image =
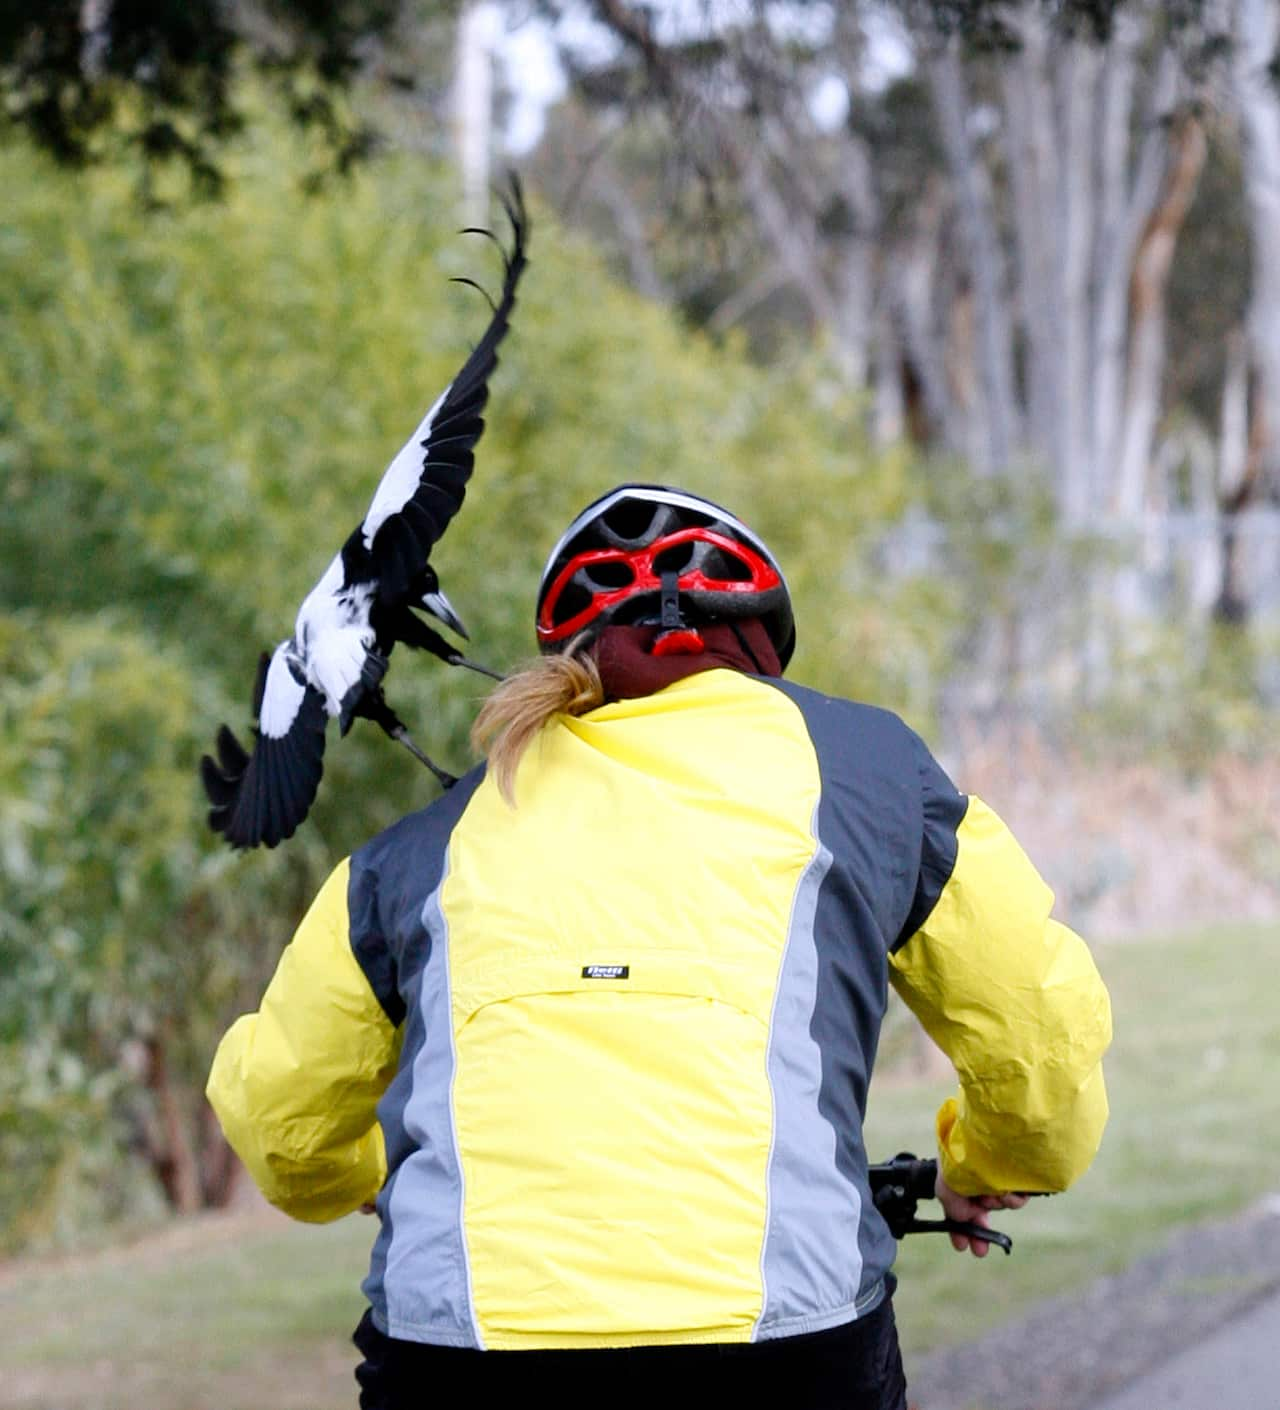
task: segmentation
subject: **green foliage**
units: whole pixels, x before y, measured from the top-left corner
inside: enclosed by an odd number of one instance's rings
[[[6,802],[0,829],[0,1130],[7,1184],[0,1185],[0,1229],[25,1208],[28,1233],[53,1227],[63,1187],[92,1179],[156,1117],[138,1052],[160,1037],[193,1113],[215,1039],[232,1015],[252,1005],[310,894],[340,857],[438,790],[422,768],[367,725],[331,742],[319,799],[307,824],[277,852],[233,857],[206,830],[195,765],[223,719],[244,735],[258,655],[289,633],[298,604],[366,508],[382,470],[483,329],[489,310],[451,275],[500,279],[493,249],[456,233],[452,185],[435,169],[406,159],[373,164],[336,191],[308,199],[291,176],[285,135],[229,157],[235,176],[223,201],[145,217],[121,171],[70,177],[24,149],[0,153],[0,182],[9,198],[0,237],[0,509],[0,777]],[[1009,516],[1044,529],[1036,502],[898,453],[871,456],[861,437],[862,408],[813,350],[762,370],[734,343],[719,347],[612,281],[599,254],[536,210],[531,263],[494,385],[471,494],[432,558],[473,635],[473,655],[505,670],[533,652],[532,595],[546,553],[574,512],[623,478],[674,482],[726,502],[758,528],[784,563],[798,608],[797,680],[895,707],[926,731],[973,612],[1017,597],[1034,566],[1039,536],[1017,551],[998,547]],[[479,678],[400,651],[389,676],[388,695],[426,749],[455,772],[469,765],[467,733],[484,688]],[[908,563],[885,530],[912,518],[966,523]]]
[[[195,764],[224,718],[244,734],[258,653],[288,634],[299,602],[365,509],[383,468],[462,359],[489,315],[476,294],[447,282],[458,273],[498,282],[494,251],[456,234],[451,185],[431,169],[405,161],[376,165],[326,197],[303,197],[275,146],[238,153],[225,201],[146,218],[120,171],[68,177],[25,150],[0,153],[0,180],[10,197],[0,239],[0,603],[0,776],[6,801],[1,839],[0,1137],[5,1153],[0,1228],[23,1209],[25,1236],[54,1228],[67,1189],[105,1186],[100,1173],[154,1119],[141,1046],[159,1034],[193,1111],[214,1041],[231,1016],[252,1003],[304,904],[331,864],[437,789],[418,764],[365,726],[331,745],[320,798],[309,822],[277,852],[233,857],[205,829]],[[856,431],[859,407],[836,393],[818,356],[765,373],[616,286],[596,254],[536,216],[532,261],[495,385],[472,493],[433,560],[474,635],[474,655],[505,669],[532,652],[531,598],[545,552],[580,506],[622,478],[665,479],[723,499],[758,525],[790,570],[801,622],[798,678],[928,711],[928,690],[894,690],[901,660],[939,656],[937,628],[890,632],[900,588],[881,583],[869,545],[917,494],[907,461],[869,458]],[[402,652],[390,673],[389,695],[426,747],[454,770],[465,768],[480,679]]]
[[[1013,1259],[989,1259],[976,1268],[933,1237],[904,1241],[899,1262],[899,1316],[910,1353],[974,1338],[988,1328],[1021,1315],[1034,1300],[1086,1287],[1167,1242],[1173,1230],[1238,1210],[1273,1188],[1271,1147],[1280,1110],[1280,1095],[1272,1076],[1280,1050],[1271,992],[1257,981],[1280,957],[1280,931],[1274,926],[1223,927],[1207,932],[1108,945],[1095,955],[1112,999],[1115,1039],[1104,1061],[1111,1114],[1098,1158],[1081,1182],[1064,1196],[1034,1201],[1020,1213],[992,1220],[1016,1239]],[[932,1137],[932,1115],[953,1085],[943,1082],[910,1088],[872,1085],[867,1135],[875,1152],[922,1148]],[[1248,952],[1250,964],[1233,963],[1223,957]]]
[[[1276,659],[1280,646],[1274,631],[1248,634],[1233,625],[1206,623],[1198,632],[1166,622],[1129,630],[1117,656],[1110,684],[1094,709],[1075,720],[1072,735],[1096,754],[1106,756],[1124,748],[1196,776],[1225,756],[1247,759],[1272,756],[1275,745],[1275,709],[1259,688],[1263,661]]]
[[[110,1215],[133,1205],[112,1167],[111,1150],[137,1138],[141,1041],[163,1033],[171,1062],[189,1079],[199,1078],[222,1017],[249,998],[248,985],[262,976],[274,947],[266,918],[273,898],[290,895],[290,877],[251,859],[237,868],[231,892],[231,861],[206,845],[191,778],[219,700],[199,698],[207,683],[180,647],[105,611],[91,615],[41,619],[34,611],[0,620],[0,779],[6,805],[0,836],[0,974],[0,1152],[0,1207],[18,1216],[13,1238],[39,1235],[58,1223],[67,1197],[93,1190],[92,1211]],[[296,896],[301,856],[288,862]]]
[[[354,115],[348,88],[373,55],[398,51],[399,24],[421,26],[438,17],[453,19],[457,0],[405,6],[396,0],[335,0],[322,4],[264,0],[252,7],[229,6],[220,0],[187,0],[180,4],[85,7],[80,0],[19,0],[0,8],[0,128],[20,131],[68,167],[106,160],[137,172],[148,203],[164,199],[166,190],[204,198],[222,191],[228,150],[247,123],[261,120],[239,79],[249,69],[259,75],[259,87],[298,128],[315,135],[331,171],[344,172],[370,152],[375,134]],[[399,82],[413,82],[402,68]]]

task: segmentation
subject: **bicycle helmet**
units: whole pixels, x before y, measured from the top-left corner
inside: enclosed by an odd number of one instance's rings
[[[718,621],[760,618],[784,670],[794,650],[795,632],[790,593],[776,560],[761,539],[728,511],[701,496],[667,486],[628,482],[597,499],[575,518],[550,554],[542,574],[537,599],[536,626],[539,647],[544,653],[561,649],[567,641],[584,632],[594,637],[607,626],[653,624],[662,628],[653,651],[701,649],[696,627]]]

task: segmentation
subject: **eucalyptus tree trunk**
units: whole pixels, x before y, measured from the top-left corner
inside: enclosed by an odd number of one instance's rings
[[[878,230],[869,153],[851,133],[847,140],[847,163],[837,163],[841,188],[854,215],[854,227],[835,252],[819,225],[827,191],[811,164],[817,136],[797,93],[765,105],[752,130],[738,114],[700,92],[695,75],[691,75],[655,37],[648,12],[623,0],[591,0],[590,12],[642,61],[652,87],[674,111],[695,115],[700,138],[714,146],[718,159],[736,179],[756,229],[771,252],[776,269],[805,302],[816,324],[831,331],[835,357],[850,385],[867,383],[873,330],[875,253]]]
[[[1212,604],[1219,619],[1233,620],[1243,616],[1244,596],[1239,578],[1239,549],[1234,508],[1245,500],[1257,460],[1257,444],[1251,444],[1248,341],[1243,331],[1238,331],[1229,341],[1220,415],[1216,494],[1213,498],[1213,509],[1223,509],[1219,531],[1213,540],[1215,577]]]
[[[875,326],[872,433],[874,443],[882,447],[901,441],[907,432],[907,403],[902,372],[903,356],[892,306],[886,292],[877,302]]]
[[[1026,345],[1025,393],[1027,437],[1030,443],[1060,451],[1063,443],[1061,428],[1065,410],[1058,390],[1059,330],[1064,313],[1058,275],[1053,190],[1055,139],[1051,94],[1047,80],[1049,37],[1047,18],[1036,8],[1017,12],[1021,50],[1001,66],[1001,87],[1005,113],[1004,136],[1013,202],[1012,220],[1016,278],[1016,306]],[[1066,467],[1055,465],[1056,478],[1060,481]]]
[[[1095,245],[1091,355],[1091,460],[1094,506],[1109,506],[1115,499],[1114,479],[1126,437],[1135,461],[1145,465],[1152,444],[1127,430],[1136,405],[1129,394],[1133,274],[1138,246],[1165,179],[1169,126],[1180,97],[1180,76],[1176,56],[1166,49],[1160,56],[1137,137],[1137,150],[1131,164],[1130,148],[1137,52],[1144,33],[1142,23],[1132,11],[1121,11],[1106,58],[1100,85],[1099,183],[1098,220]]]
[[[1188,112],[1176,119],[1169,134],[1166,169],[1159,198],[1149,212],[1134,255],[1129,297],[1129,354],[1125,392],[1125,415],[1111,507],[1122,519],[1135,520],[1143,509],[1159,411],[1165,358],[1167,289],[1178,235],[1185,220],[1205,160],[1206,142],[1200,119]]]
[[[1259,477],[1275,485],[1280,467],[1280,209],[1280,95],[1273,67],[1280,40],[1280,12],[1274,0],[1236,0],[1233,60],[1233,90],[1241,128],[1244,185],[1250,231],[1251,290],[1247,319],[1250,359],[1258,382],[1252,415],[1257,443]]]
[[[1095,215],[1095,128],[1100,56],[1096,46],[1075,38],[1062,43],[1054,75],[1055,107],[1059,115],[1061,170],[1054,213],[1059,234],[1057,258],[1061,293],[1057,382],[1059,415],[1049,458],[1055,469],[1062,512],[1068,526],[1087,524],[1093,508],[1093,480],[1090,453],[1089,343],[1092,320],[1091,285]]]
[[[944,227],[949,208],[946,191],[940,178],[928,179],[903,231],[884,252],[883,294],[887,318],[892,321],[895,350],[900,350],[898,370],[894,374],[902,387],[902,398],[906,405],[908,431],[919,443],[938,442],[955,449],[964,444],[963,411],[957,405],[947,376],[947,361],[938,318],[938,278]],[[892,369],[881,361],[881,371],[888,374]]]
[[[928,68],[940,133],[955,194],[960,237],[966,254],[974,302],[974,346],[979,394],[976,408],[981,449],[975,469],[980,472],[1007,469],[1019,439],[1019,419],[1013,372],[1013,325],[1008,311],[1003,254],[992,199],[989,175],[974,144],[972,116],[957,39],[945,42],[929,59]]]
[[[996,458],[1002,445],[1048,467],[1064,523],[1081,528],[1106,511],[1132,517],[1141,507],[1159,423],[1166,336],[1165,303],[1173,254],[1204,157],[1204,132],[1187,110],[1186,88],[1175,51],[1164,47],[1144,73],[1141,60],[1161,20],[1157,6],[1141,3],[1119,9],[1110,41],[1103,47],[1060,30],[1039,6],[1009,12],[1019,48],[997,60],[1000,144],[988,151],[973,140],[974,113],[958,48],[952,42],[926,60],[967,277],[962,297],[974,303],[970,313],[957,306],[958,318],[971,318],[985,441]],[[1010,198],[1005,223],[998,218],[990,195],[996,163],[1003,161]],[[1142,119],[1135,131],[1134,109],[1140,78],[1146,93]]]
[[[463,218],[468,225],[483,226],[487,224],[491,163],[493,99],[493,45],[499,20],[494,6],[486,0],[473,0],[463,8],[458,22],[454,98],[455,139],[463,194]]]
[[[1116,6],[1111,36],[1102,46],[1068,30],[1041,5],[1009,6],[1004,14],[1019,43],[1007,54],[967,56],[956,36],[922,38],[916,73],[931,99],[941,166],[927,167],[916,193],[888,225],[881,194],[893,195],[862,122],[819,133],[806,106],[804,85],[756,6],[756,26],[726,29],[717,83],[708,83],[703,59],[687,62],[655,39],[648,10],[625,0],[592,0],[591,11],[643,61],[653,87],[715,151],[721,168],[731,172],[768,259],[761,275],[714,316],[719,327],[783,281],[827,329],[847,379],[873,385],[872,431],[883,440],[905,428],[967,456],[979,473],[1035,462],[1049,471],[1062,519],[1076,529],[1109,514],[1133,521],[1142,510],[1162,418],[1166,299],[1174,252],[1204,158],[1204,137],[1180,58],[1168,38],[1166,9],[1154,0]],[[839,6],[823,61],[846,82],[855,106],[876,101],[860,92],[864,13],[857,6]],[[1252,95],[1255,165],[1264,176],[1280,158],[1280,114],[1274,93]],[[1250,24],[1261,52],[1274,42],[1275,0],[1217,0]],[[1257,281],[1258,307],[1280,306],[1280,253]],[[1256,220],[1280,228],[1270,209],[1280,183],[1260,178]],[[1280,317],[1260,316],[1253,337],[1280,333]],[[1280,353],[1274,355],[1276,424],[1280,427]]]

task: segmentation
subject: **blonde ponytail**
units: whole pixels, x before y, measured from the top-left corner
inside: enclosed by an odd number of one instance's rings
[[[504,679],[487,698],[471,729],[471,744],[478,753],[487,753],[489,767],[506,802],[515,807],[515,779],[518,766],[528,745],[555,714],[580,715],[604,703],[604,690],[593,658],[576,650],[581,638],[574,639],[563,653],[539,657],[525,668]]]

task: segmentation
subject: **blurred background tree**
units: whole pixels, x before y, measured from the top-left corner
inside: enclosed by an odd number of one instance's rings
[[[348,102],[349,87],[357,78],[402,88],[415,86],[421,77],[422,43],[405,43],[407,30],[417,39],[462,8],[459,0],[337,0],[336,4],[289,0],[186,0],[43,0],[6,5],[0,12],[0,84],[3,118],[64,164],[78,166],[106,161],[130,166],[140,174],[147,197],[157,195],[156,176],[178,170],[192,195],[217,195],[224,181],[223,157],[250,117],[241,99],[245,77],[252,72],[278,108],[300,128],[316,134],[325,153],[324,169],[341,172],[371,153],[377,133]]]
[[[125,172],[65,173],[21,147],[0,154],[0,182],[15,195],[0,245],[0,283],[9,290],[0,363],[0,599],[6,604],[0,754],[5,800],[0,1020],[7,1088],[0,1103],[0,1141],[27,1154],[4,1162],[10,1189],[0,1191],[24,1238],[49,1226],[77,1181],[119,1211],[129,1193],[101,1176],[113,1149],[147,1165],[174,1206],[187,1210],[228,1197],[225,1157],[199,1096],[213,1040],[232,1015],[252,1005],[308,895],[336,859],[436,790],[427,774],[360,728],[327,758],[325,787],[309,824],[279,853],[231,857],[205,831],[195,766],[220,720],[246,721],[257,655],[288,631],[297,605],[353,523],[406,431],[460,363],[488,313],[475,294],[447,282],[457,272],[498,281],[494,252],[453,232],[453,176],[419,161],[388,159],[348,179],[339,198],[307,196],[290,176],[294,135],[268,122],[251,147],[228,157],[225,198],[161,215],[142,209]],[[676,316],[614,284],[592,248],[537,213],[531,271],[502,358],[475,484],[461,517],[433,557],[485,660],[506,668],[532,652],[530,596],[546,549],[580,505],[621,476],[669,478],[728,501],[750,515],[789,564],[803,620],[798,666],[810,680],[889,699],[926,723],[958,623],[953,613],[915,610],[935,589],[926,577],[880,578],[869,545],[928,488],[907,456],[866,450],[855,397],[841,390],[820,355],[769,371],[688,331]],[[396,701],[430,750],[461,769],[481,684],[419,658],[397,668]]]
[[[545,551],[580,505],[622,477],[667,479],[729,502],[760,529],[786,565],[801,622],[796,678],[898,709],[982,784],[983,750],[1011,762],[1018,832],[1066,817],[1058,874],[1082,916],[1131,864],[1101,834],[1086,846],[1065,798],[1115,761],[1159,769],[1158,800],[1190,772],[1237,820],[1204,853],[1241,904],[1280,895],[1264,800],[1242,809],[1239,779],[1274,780],[1280,549],[1272,340],[1280,336],[1280,298],[1267,213],[1280,198],[1280,104],[1269,76],[1277,7],[1257,0],[1196,4],[654,4],[136,4],[84,1],[8,8],[0,18],[0,190],[0,1061],[0,1245],[39,1241],[104,1218],[225,1202],[234,1172],[200,1095],[215,1036],[256,998],[305,903],[330,865],[436,788],[404,753],[362,728],[331,753],[313,818],[278,852],[231,857],[207,833],[195,767],[222,719],[244,731],[257,656],[288,632],[297,605],[367,504],[381,471],[482,328],[488,310],[451,275],[498,282],[494,251],[455,232],[502,162],[518,155],[534,193],[533,258],[495,383],[472,494],[434,559],[484,661],[506,669],[531,652],[530,598]],[[433,756],[461,771],[481,681],[408,656],[396,669],[396,704]],[[1081,792],[1076,806],[1097,824],[1108,805]]]

